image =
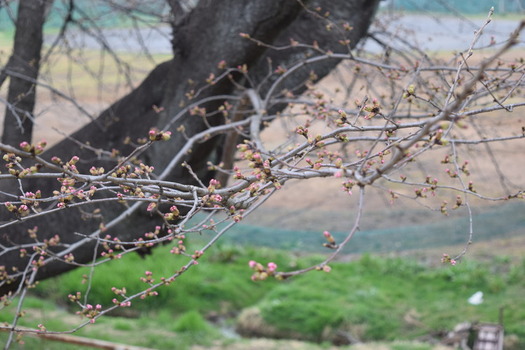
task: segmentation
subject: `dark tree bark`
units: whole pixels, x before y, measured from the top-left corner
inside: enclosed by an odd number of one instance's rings
[[[38,78],[43,38],[43,26],[47,9],[52,5],[52,0],[36,0],[32,1],[19,1],[13,52],[7,65],[9,70],[27,77],[27,79],[11,77],[9,86],[7,102],[5,113],[2,143],[16,145],[23,141],[31,141],[33,125],[33,112],[36,96],[36,88],[32,82]],[[2,71],[4,79],[6,74]]]
[[[156,67],[138,88],[103,112],[95,122],[91,123],[47,151],[46,155],[68,159],[75,154],[83,160],[77,164],[84,171],[93,165],[110,168],[114,161],[101,159],[98,153],[86,148],[79,148],[75,141],[88,142],[92,148],[108,149],[117,148],[124,154],[131,152],[131,146],[123,145],[127,136],[134,140],[146,136],[149,129],[154,126],[162,129],[181,109],[181,105],[189,103],[185,95],[191,89],[190,80],[203,85],[210,73],[218,73],[217,63],[224,59],[229,66],[247,64],[257,84],[268,72],[267,60],[271,58],[274,65],[288,66],[310,54],[307,50],[296,50],[290,53],[276,52],[239,37],[239,33],[246,33],[259,40],[276,45],[289,44],[290,38],[311,44],[315,39],[326,50],[348,52],[347,48],[339,44],[340,36],[325,31],[325,23],[319,22],[319,18],[305,11],[302,5],[295,1],[267,0],[263,2],[248,0],[231,0],[215,1],[201,0],[196,8],[179,23],[174,24],[173,59]],[[39,240],[59,234],[63,243],[74,243],[82,238],[74,232],[88,235],[99,227],[101,220],[107,222],[123,212],[123,205],[110,203],[97,206],[103,217],[86,217],[79,223],[81,215],[76,209],[63,210],[51,215],[43,216],[0,231],[0,244],[8,246],[31,242],[26,232],[35,225],[39,227]],[[353,45],[365,35],[379,1],[355,0],[320,0],[310,2],[314,6],[320,6],[332,12],[336,21],[346,21],[356,29],[348,34]],[[193,135],[208,128],[201,119],[185,114],[170,127],[173,134],[171,141],[156,144],[143,155],[146,164],[154,165],[156,169],[164,169],[171,158],[187,141],[176,129],[183,124],[187,134]],[[130,241],[153,229],[159,222],[143,210],[123,221],[116,227],[109,228],[108,233],[123,240]],[[185,160],[191,165],[194,171],[205,177],[213,177],[213,172],[207,170],[206,162],[211,159],[220,159],[223,148],[218,146],[222,138],[216,137],[195,147]],[[337,60],[328,60],[300,71],[283,84],[283,88],[291,88],[304,81],[310,70],[315,69],[320,79],[337,65]],[[235,93],[236,86],[225,81],[207,88],[198,98]],[[40,268],[38,278],[42,279],[62,273],[74,267],[57,262]],[[88,262],[92,260],[95,241],[89,241],[73,253],[77,262]],[[24,268],[28,262],[14,254],[0,254],[0,266]],[[191,177],[183,167],[176,167],[167,180],[185,183],[191,183]],[[55,179],[37,179],[31,184],[32,188],[51,191],[58,186]],[[17,283],[0,285],[0,295],[16,287]],[[210,111],[217,109],[225,101],[218,101],[204,105]],[[0,184],[0,190],[4,190],[17,184],[13,182]],[[157,114],[152,109],[153,105],[164,107],[164,112]],[[4,223],[9,217],[4,208],[0,208]],[[224,122],[220,117],[208,121],[214,125]],[[285,106],[274,106],[275,112]],[[88,212],[96,207],[82,209]]]

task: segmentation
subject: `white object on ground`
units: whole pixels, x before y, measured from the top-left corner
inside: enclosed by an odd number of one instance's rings
[[[483,292],[479,291],[475,293],[468,299],[468,303],[472,305],[479,305],[483,303]]]

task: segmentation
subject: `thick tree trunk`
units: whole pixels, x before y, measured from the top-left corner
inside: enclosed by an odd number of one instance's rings
[[[322,47],[335,52],[348,50],[339,44],[341,37],[325,31],[326,23],[319,23],[319,19],[305,11],[300,3],[295,1],[267,0],[261,2],[249,0],[231,0],[213,1],[201,0],[198,5],[182,22],[174,27],[174,59],[157,66],[136,90],[111,106],[98,119],[47,151],[46,155],[67,159],[76,154],[85,162],[76,164],[84,171],[93,165],[110,168],[114,161],[100,159],[98,153],[86,148],[79,148],[73,139],[88,143],[95,148],[108,149],[117,148],[127,155],[132,149],[123,143],[128,136],[133,140],[146,136],[150,127],[155,126],[161,129],[181,110],[181,105],[188,103],[185,93],[194,88],[189,81],[203,86],[210,73],[218,73],[217,63],[223,60],[230,66],[247,64],[256,83],[260,82],[267,72],[267,59],[271,57],[274,65],[288,66],[310,54],[304,50],[295,50],[293,54],[277,53],[239,37],[239,33],[245,33],[261,41],[278,45],[289,44],[291,38],[308,43],[318,41]],[[14,226],[0,232],[0,244],[8,246],[31,242],[26,230],[38,225],[40,241],[59,233],[63,243],[74,243],[82,238],[76,232],[87,235],[97,229],[102,221],[107,222],[122,213],[124,206],[112,203],[98,206],[103,216],[80,219],[81,213],[74,209],[64,210]],[[348,34],[353,44],[365,35],[379,1],[353,0],[320,0],[312,2],[313,6],[320,6],[332,12],[336,20],[347,22],[356,29]],[[194,116],[184,115],[169,128],[174,132],[171,141],[157,144],[142,156],[147,164],[153,165],[161,171],[186,142],[186,138],[175,129],[184,124],[186,134],[193,135],[208,128],[201,119]],[[159,222],[143,210],[107,231],[111,235],[127,241],[135,239],[152,230]],[[206,177],[214,176],[206,167],[206,160],[220,158],[222,149],[217,147],[221,138],[214,138],[195,147],[185,160],[192,165],[194,171]],[[298,72],[281,88],[294,87],[305,78],[311,69],[315,69],[320,79],[339,63],[333,59],[323,63]],[[235,93],[235,86],[228,82],[221,82],[206,89],[198,98]],[[38,278],[42,279],[62,273],[74,267],[58,262],[40,268]],[[76,261],[83,263],[92,261],[95,242],[91,240],[73,253]],[[22,270],[28,262],[14,253],[0,255],[0,265],[16,266]],[[44,190],[48,193],[58,186],[56,179],[38,179],[31,184],[31,188]],[[167,180],[186,183],[192,182],[184,168],[176,167]],[[218,101],[204,105],[210,111],[216,110],[225,101]],[[0,286],[0,294],[16,287],[16,283]],[[0,191],[16,186],[14,179],[12,183],[0,183]],[[153,111],[152,105],[164,107],[164,112],[158,114]],[[222,118],[209,119],[211,124],[219,124],[223,122]],[[3,222],[9,217],[1,207]],[[276,105],[275,110],[285,108]]]
[[[43,26],[47,9],[52,4],[52,0],[19,1],[13,52],[7,65],[8,69],[24,76],[29,79],[11,77],[9,87],[2,139],[2,143],[16,145],[23,141],[31,141],[33,126],[33,112],[36,96],[36,86],[30,81],[38,78],[43,38]]]

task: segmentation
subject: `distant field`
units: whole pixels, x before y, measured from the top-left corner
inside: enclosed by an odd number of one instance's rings
[[[398,252],[417,249],[424,249],[465,244],[468,239],[468,221],[467,217],[436,220],[432,220],[425,225],[422,218],[418,224],[410,224],[410,216],[423,216],[430,215],[424,210],[408,209],[400,213],[393,210],[382,213],[382,223],[375,222],[369,225],[363,224],[363,230],[358,233],[347,248],[344,253],[385,252]],[[296,251],[308,251],[321,252],[327,250],[321,246],[325,239],[322,235],[323,227],[330,226],[330,221],[337,217],[343,220],[345,216],[340,212],[326,214],[326,222],[321,221],[322,213],[317,221],[313,220],[309,222],[311,228],[316,227],[318,231],[296,230],[292,229],[286,219],[288,216],[292,222],[296,213],[291,209],[272,212],[269,208],[264,214],[268,215],[267,226],[255,226],[256,220],[247,220],[253,223],[247,225],[242,223],[232,228],[224,239],[233,242],[260,245],[276,248],[289,248]],[[484,241],[507,238],[525,235],[525,203],[516,202],[480,210],[474,217],[474,244]],[[339,224],[339,230],[331,231],[335,238],[340,242],[346,233],[340,230]],[[376,213],[370,219],[364,221],[371,221],[380,214]],[[368,229],[379,226],[385,227],[380,229]],[[388,227],[388,221],[396,222]]]

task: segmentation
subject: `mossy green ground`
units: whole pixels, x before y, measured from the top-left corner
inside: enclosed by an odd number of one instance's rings
[[[79,331],[78,335],[161,349],[171,349],[176,342],[182,349],[193,344],[209,345],[222,337],[217,329],[205,321],[206,316],[221,316],[232,324],[234,319],[228,319],[247,307],[258,307],[265,321],[282,330],[301,333],[310,341],[319,341],[324,330],[341,328],[353,330],[364,341],[410,340],[438,331],[451,330],[457,323],[466,321],[497,322],[500,308],[504,308],[504,321],[506,333],[516,335],[525,347],[525,301],[522,294],[525,289],[525,262],[497,257],[483,263],[467,260],[455,266],[427,267],[409,259],[387,258],[365,255],[353,262],[333,263],[331,273],[314,272],[282,282],[271,280],[260,282],[251,282],[248,262],[251,258],[261,262],[275,261],[281,270],[305,267],[322,257],[312,255],[300,257],[291,253],[268,249],[243,248],[227,245],[218,247],[202,258],[200,264],[169,287],[161,288],[158,296],[133,302],[134,318],[116,317],[102,317],[98,322]],[[139,280],[145,270],[150,270],[156,278],[171,274],[183,261],[169,253],[169,247],[160,247],[154,254],[143,259],[135,255],[97,267],[89,295],[89,303],[109,306],[114,296],[110,287],[126,287],[130,294],[145,288],[144,283]],[[87,289],[80,281],[90,271],[80,269],[55,279],[42,282],[25,304],[26,316],[21,319],[21,325],[34,328],[40,322],[50,330],[67,330],[80,323],[81,319],[73,313],[76,306],[65,302],[67,294]],[[478,290],[485,293],[484,303],[478,307],[467,303],[468,297]],[[1,312],[0,322],[11,322],[15,305],[11,306]],[[68,348],[46,342],[48,349]],[[63,307],[59,311],[53,302],[59,302]],[[27,338],[28,342],[41,341]]]

